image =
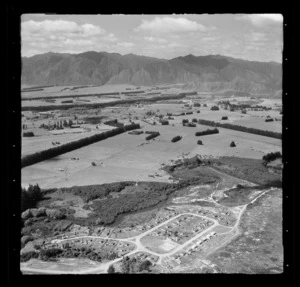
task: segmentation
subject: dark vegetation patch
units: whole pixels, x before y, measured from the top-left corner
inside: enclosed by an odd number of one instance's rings
[[[69,247],[68,243],[66,243],[63,249],[56,248],[46,249],[42,249],[39,251],[32,251],[21,254],[21,262],[25,262],[33,258],[37,258],[44,261],[56,261],[60,258],[69,258],[88,259],[94,261],[101,262],[104,260],[114,260],[119,256],[114,252],[96,251],[92,249],[87,247],[83,247],[73,248]]]
[[[81,119],[86,123],[91,124],[100,124],[103,120],[104,118],[105,120],[106,116],[92,116],[90,117],[85,117]]]
[[[147,271],[146,272],[148,273],[152,264],[149,260],[142,260],[144,261],[139,260],[134,257],[132,258],[127,257],[129,256],[125,256],[121,262],[121,273],[129,274],[134,273],[134,274]]]
[[[228,123],[223,123],[206,120],[200,119],[199,118],[198,123],[201,124],[216,127],[220,127],[249,133],[275,138],[280,139],[282,138],[282,134],[277,132],[269,131],[258,129],[241,126]]]
[[[45,150],[26,156],[21,159],[21,166],[22,168],[57,156],[74,150],[85,146],[105,139],[122,133],[128,131],[141,128],[139,124],[132,123],[132,124],[122,127],[116,128],[112,130],[108,131],[78,140],[61,145],[53,147],[49,149]]]
[[[280,152],[270,152],[272,153],[268,153],[262,157],[262,161],[263,160],[265,165],[272,161],[273,161],[279,158],[282,158],[282,156]]]
[[[34,137],[34,133],[32,132],[23,132],[23,137]]]
[[[79,186],[75,186],[68,188],[61,188],[60,191],[64,193],[64,192],[71,193],[75,195],[80,196],[86,203],[92,200],[105,198],[107,196],[112,192],[117,193],[124,189],[127,186],[132,186],[136,183],[132,181],[127,181],[129,182],[119,182],[106,184],[98,185]]]
[[[44,196],[38,184],[34,185],[29,185],[28,189],[22,188],[21,189],[21,212],[22,212],[30,208],[35,208],[37,204]]]
[[[195,133],[195,136],[202,136],[206,135],[215,134],[219,133],[219,131],[216,127],[215,129],[208,129],[204,131],[200,131]]]
[[[114,106],[129,105],[142,101],[139,99],[124,99],[126,100],[121,100],[110,102],[104,103],[82,104],[81,107],[90,108],[102,108]],[[40,111],[61,110],[65,110],[78,107],[78,104],[68,104],[70,105],[65,105],[33,106],[22,106],[22,111]],[[176,99],[184,98],[187,95],[184,93],[180,93],[182,94],[163,96],[164,97],[159,96],[148,98],[143,99],[143,102],[147,103],[148,102],[154,102],[163,100]],[[73,95],[70,97],[78,97],[78,96],[82,97],[84,95]],[[91,94],[89,95],[85,95],[88,96],[96,96],[99,94]],[[43,99],[45,98],[44,96]]]
[[[253,187],[243,186],[239,185],[238,187],[225,191],[224,194],[228,197],[224,197],[218,201],[219,204],[230,207],[247,204],[251,201],[249,198],[254,191],[258,190],[262,190],[267,189],[265,185]]]
[[[282,183],[280,174],[271,173],[267,170],[269,169],[263,165],[263,161],[258,159],[254,159],[233,157],[221,157],[217,159],[203,160],[203,164],[204,163],[220,171],[241,179],[245,180],[261,185],[265,185],[270,187],[272,186],[277,187],[281,187]]]
[[[150,140],[154,138],[155,138],[161,134],[158,132],[150,132],[152,133],[149,132],[145,132],[147,133],[151,133],[149,134],[150,135],[145,138],[146,140]]]
[[[93,209],[93,213],[89,215],[88,219],[74,219],[75,221],[88,223],[88,225],[92,225],[96,224],[105,225],[111,224],[114,222],[118,215],[145,209],[150,207],[155,206],[162,202],[166,201],[173,192],[179,188],[179,184],[174,184],[151,182],[153,183],[139,183],[137,187],[137,191],[118,195],[118,197],[107,197],[100,201],[94,201],[91,206]]]
[[[174,136],[176,137],[172,138],[171,142],[175,143],[176,142],[182,139],[182,136]]]

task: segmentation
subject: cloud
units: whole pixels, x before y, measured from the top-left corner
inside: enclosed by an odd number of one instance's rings
[[[60,33],[64,33],[85,36],[102,35],[106,33],[105,30],[97,26],[90,24],[86,24],[80,25],[72,21],[58,20],[50,20],[38,21],[30,20],[22,23],[22,32],[33,34],[38,33],[36,34]]]
[[[151,36],[149,37],[144,37],[145,40],[149,42],[159,43],[161,44],[169,42],[166,40],[167,39],[156,37]]]
[[[128,42],[121,42],[117,43],[118,46],[126,48],[130,48],[134,46],[134,43]]]
[[[283,22],[283,18],[282,14],[251,14],[247,15],[244,15],[236,16],[236,19],[239,20],[245,20],[250,21],[253,25],[257,26],[261,26],[266,25],[277,23],[281,23]]]
[[[207,27],[201,24],[194,21],[189,20],[185,18],[162,17],[156,17],[152,20],[142,20],[142,23],[134,30],[137,32],[148,32],[158,34],[165,33],[186,32],[207,31],[208,29]]]
[[[266,35],[263,33],[257,32],[253,32],[251,33],[249,34],[251,35],[247,35],[244,37],[248,38],[249,41],[258,42],[262,42],[266,41]]]
[[[82,52],[88,50],[108,49],[109,45],[118,41],[117,37],[113,34],[106,31],[100,27],[89,23],[79,24],[73,21],[57,20],[47,20],[39,21],[29,20],[21,23],[22,49],[22,55],[27,56],[31,56],[33,51],[39,50],[39,53],[44,53],[49,51],[56,52],[63,52],[67,53],[74,52]]]

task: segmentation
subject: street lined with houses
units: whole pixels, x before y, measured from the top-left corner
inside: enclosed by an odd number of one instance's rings
[[[133,250],[126,254],[126,256],[130,256],[136,253],[141,252],[147,253],[158,257],[156,264],[161,264],[162,260],[169,257],[182,250],[189,246],[192,242],[196,240],[206,233],[206,234],[213,229],[218,226],[226,227],[218,223],[218,221],[211,218],[194,213],[190,212],[186,212],[184,213],[180,213],[174,216],[152,228],[136,236],[125,238],[115,238],[96,236],[90,236],[88,235],[69,238],[59,239],[55,239],[50,243],[59,243],[81,239],[96,239],[111,240],[123,242],[127,242],[135,245],[137,247]],[[175,248],[163,254],[160,254],[150,250],[141,243],[141,239],[154,231],[175,220],[182,216],[194,216],[214,222],[213,224],[207,228],[199,232],[182,244],[176,243]],[[231,230],[221,234],[232,233],[233,236],[231,236],[214,249],[215,250],[223,246],[237,236],[238,232],[239,234],[238,227],[242,215],[246,209],[248,205],[253,203],[260,197],[269,191],[274,189],[274,187],[263,192],[257,196],[248,204],[239,206],[236,223],[233,227],[225,226]],[[124,257],[120,257],[105,263],[100,263],[99,266],[85,270],[77,271],[70,271],[67,273],[74,274],[80,274],[105,273],[110,265],[114,264],[122,260]],[[60,274],[65,272],[53,270],[35,269],[28,267],[23,267],[21,271],[31,272],[55,274]]]

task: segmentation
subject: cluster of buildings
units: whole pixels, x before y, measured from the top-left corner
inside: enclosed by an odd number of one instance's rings
[[[177,243],[181,244],[185,242],[191,238],[196,234],[204,230],[213,224],[213,222],[209,220],[199,218],[192,215],[184,215],[175,219],[167,224],[152,232],[151,235],[159,238],[164,239],[168,238]]]
[[[234,214],[227,209],[217,208],[219,209],[213,208],[196,206],[194,207],[189,206],[188,208],[184,207],[185,208],[180,207],[180,212],[189,212],[198,214],[215,220],[219,222],[219,224],[227,226],[232,226],[236,223],[236,218]]]
[[[79,248],[83,247],[85,248],[89,248],[97,252],[100,251],[106,253],[114,253],[121,257],[134,250],[135,249],[135,245],[129,242],[112,240],[110,239],[103,239],[97,238],[86,237],[82,238],[78,238],[70,239],[59,242],[49,243],[44,245],[44,249],[48,249],[57,248],[61,249],[72,248]]]
[[[179,252],[172,256],[172,260],[173,258],[179,265],[181,262],[182,257],[185,257],[194,253],[202,250],[206,242],[207,242],[214,237],[217,236],[217,233],[213,231],[212,231],[201,237],[196,239],[193,243],[188,246],[186,250],[182,251]]]

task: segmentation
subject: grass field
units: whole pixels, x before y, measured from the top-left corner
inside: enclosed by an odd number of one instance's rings
[[[197,145],[197,141],[199,137],[195,137],[195,131],[204,130],[208,127],[199,125],[195,128],[184,127],[180,124],[175,124],[175,126],[155,126],[149,125],[141,121],[142,130],[158,131],[161,135],[152,141],[145,141],[145,134],[137,135],[131,135],[127,133],[122,134],[62,155],[22,169],[22,183],[25,187],[30,183],[38,183],[43,187],[60,187],[65,186],[97,184],[119,181],[135,180],[156,181],[168,181],[169,175],[160,169],[162,163],[169,164],[171,159],[179,158],[184,153],[193,156],[197,154],[204,156],[231,156],[261,159],[264,154],[273,151],[281,150],[281,140],[220,128],[220,133],[201,137],[203,145]],[[183,138],[179,141],[175,143],[170,142],[172,138],[180,134]],[[232,140],[236,142],[236,147],[232,149],[229,145]],[[75,161],[71,161],[70,158],[80,158]],[[96,166],[91,166],[91,162],[95,162]]]
[[[141,243],[150,250],[155,252],[161,254],[169,252],[178,246],[179,245],[169,240],[163,240],[154,236],[148,235],[141,239]]]

